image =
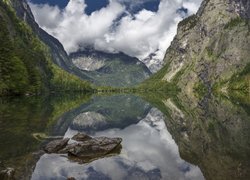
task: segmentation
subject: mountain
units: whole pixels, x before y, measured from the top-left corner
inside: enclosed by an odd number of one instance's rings
[[[137,59],[126,55],[121,53],[114,55],[97,51],[89,50],[84,51],[80,52],[74,53],[69,57],[62,45],[57,39],[50,35],[42,29],[39,26],[36,22],[29,6],[25,0],[18,1],[12,0],[12,5],[14,8],[18,17],[24,20],[32,29],[34,33],[38,36],[41,41],[47,45],[52,56],[53,62],[60,67],[68,72],[73,74],[79,77],[84,80],[87,80],[94,83],[95,85],[104,86],[111,86],[120,87],[131,86],[139,83],[148,78],[151,73],[144,64]],[[73,55],[75,59],[78,55],[82,58],[91,55],[94,62],[90,66],[95,66],[96,59],[100,59],[104,58],[103,62],[107,62],[107,57],[109,60],[105,67],[112,69],[112,71],[106,72],[97,71],[97,69],[94,71],[85,71],[86,68],[82,68],[83,64],[79,67],[75,65],[71,59]],[[137,63],[134,67],[133,65]]]
[[[63,70],[53,63],[54,56],[50,48],[48,48],[37,34],[35,30],[32,29],[28,22],[28,16],[31,16],[28,6],[26,1],[9,0],[0,1],[0,23],[1,27],[0,32],[0,37],[1,41],[0,46],[0,95],[7,95],[38,94],[44,92],[53,91],[82,90],[84,91],[91,90],[90,84],[85,81],[80,80],[79,78]],[[23,13],[23,18],[19,15]]]
[[[11,0],[11,4],[14,9],[15,9],[16,15],[30,26],[33,31],[39,38],[42,42],[46,44],[49,48],[50,54],[51,52],[53,62],[60,67],[68,72],[73,74],[81,78],[81,79],[88,80],[88,78],[83,74],[82,74],[80,70],[74,66],[70,60],[63,46],[57,39],[50,35],[45,31],[41,28],[39,26],[35,20],[35,19],[29,6],[26,0]]]
[[[86,50],[77,52],[70,55],[71,60],[75,66],[81,70],[81,73],[88,77],[89,81],[98,86],[127,87],[132,86],[140,83],[151,75],[151,73],[145,64],[144,64],[136,58],[128,56],[128,55],[121,53],[114,54],[102,52],[90,49]]]
[[[179,23],[178,28],[178,32],[167,51],[164,59],[165,65],[159,72],[152,76],[149,80],[145,81],[141,87],[150,87],[154,86],[158,88],[169,85],[176,85],[188,94],[189,94],[195,91],[201,93],[214,91],[221,91],[226,92],[230,90],[238,90],[249,91],[250,67],[250,26],[249,22],[250,14],[250,1],[246,0],[204,0],[199,10],[196,15],[191,16]]]

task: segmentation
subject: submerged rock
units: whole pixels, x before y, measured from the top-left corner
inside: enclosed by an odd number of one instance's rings
[[[82,133],[79,133],[73,137],[72,136],[72,140],[77,141],[70,144],[68,144],[69,140],[67,137],[67,139],[57,140],[51,142],[43,149],[48,153],[67,154],[75,161],[82,162],[86,163],[98,158],[115,154],[119,153],[121,149],[121,145],[122,140],[121,138],[117,138],[99,137],[94,138]]]

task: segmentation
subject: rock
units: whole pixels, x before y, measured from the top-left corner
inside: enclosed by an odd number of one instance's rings
[[[79,133],[72,137],[72,140],[79,141],[84,141],[92,139],[93,138],[87,135],[82,133]]]
[[[79,158],[83,158],[87,157],[91,159],[106,155],[107,154],[111,152],[121,144],[122,140],[121,138],[115,138],[101,137],[93,138],[87,135],[82,133],[79,133],[72,137],[72,141],[73,140],[77,141],[71,144],[68,144],[69,140],[69,138],[58,140],[53,141],[47,144],[45,148],[44,147],[45,152],[49,153],[68,154]]]
[[[69,138],[64,139],[60,140],[56,140],[51,142],[44,148],[45,152],[50,153],[64,154],[68,154],[71,157],[73,157],[74,161],[82,162],[86,163],[98,158],[106,156],[113,154],[119,154],[121,149],[121,145],[122,140],[121,138],[117,138],[99,137],[94,138],[82,133],[79,133],[72,137],[72,140],[77,141],[68,145],[69,139]],[[82,160],[77,160],[80,159]]]
[[[69,139],[70,138],[65,138],[67,139],[56,140],[52,141],[46,145],[46,147],[44,149],[46,153],[58,153],[58,151],[59,151],[67,146]]]
[[[111,138],[103,137],[99,137],[97,138],[93,138],[89,140],[86,140],[75,145],[71,148],[68,151],[69,154],[72,155],[82,158],[86,157],[95,156],[93,157],[101,156],[105,155],[109,153],[113,150],[118,146],[119,146],[122,141],[122,139],[120,138]]]
[[[71,143],[73,144],[69,144],[65,147],[57,152],[59,154],[67,154],[68,153],[70,149],[75,148],[73,147],[77,146],[78,143]]]

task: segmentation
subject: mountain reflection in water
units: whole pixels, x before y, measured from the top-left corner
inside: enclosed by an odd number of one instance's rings
[[[58,155],[46,155],[42,156],[37,165],[32,179],[44,179],[42,178],[50,179],[55,178],[62,179],[66,177],[74,177],[77,179],[152,179],[203,179],[203,175],[198,167],[190,164],[181,159],[178,150],[177,146],[167,129],[164,120],[164,116],[160,111],[155,108],[152,108],[145,118],[141,119],[138,123],[129,125],[123,129],[117,128],[108,128],[104,130],[98,130],[92,133],[95,136],[120,137],[123,139],[122,146],[122,151],[120,155],[112,157],[101,159],[98,160],[85,165],[81,165],[77,163],[71,162],[65,157]],[[66,132],[65,137],[71,137],[79,132],[70,128]],[[86,119],[82,119],[83,122]]]
[[[192,98],[187,96],[171,97],[171,98],[157,94],[152,95],[148,94],[142,98],[134,95],[113,95],[109,96],[99,95],[91,97],[83,96],[62,96],[16,99],[1,99],[0,104],[0,138],[0,165],[16,168],[16,178],[37,180],[44,179],[66,179],[71,176],[80,179],[154,179],[206,179],[211,180],[232,179],[250,179],[250,114],[249,97],[235,98],[206,96],[201,99]],[[117,151],[111,155],[83,164],[73,160],[64,155],[47,154],[41,155],[39,150],[48,140],[39,141],[32,136],[41,134],[41,139],[48,137],[71,137],[79,132],[94,136],[120,137],[123,139],[121,152]]]

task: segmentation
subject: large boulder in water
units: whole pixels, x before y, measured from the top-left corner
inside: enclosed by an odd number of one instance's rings
[[[122,140],[121,138],[114,138],[100,137],[96,137],[98,138],[94,138],[82,141],[73,146],[69,149],[68,148],[68,153],[77,157],[84,158],[82,157],[98,156],[102,156],[107,154],[113,150],[118,146],[121,144]]]
[[[117,154],[117,152],[120,152],[122,139],[121,138],[117,138],[99,137],[94,138],[82,133],[78,133],[78,134],[73,137],[72,136],[73,143],[69,144],[69,139],[56,140],[49,143],[44,149],[47,153],[68,154],[71,158],[72,159],[72,155],[74,160],[77,158],[83,160],[80,162],[88,162],[98,158],[104,157],[112,154],[113,153]],[[117,151],[114,150],[119,150]]]
[[[51,141],[51,142],[47,144],[45,148],[44,147],[45,152],[50,153],[56,153],[67,146],[68,144],[69,138],[65,138],[67,139],[57,140]]]

